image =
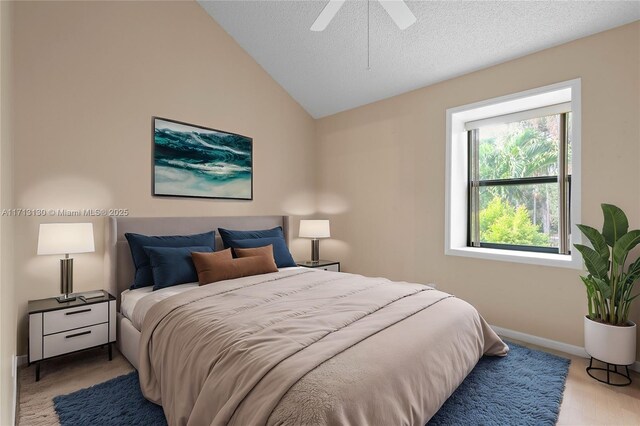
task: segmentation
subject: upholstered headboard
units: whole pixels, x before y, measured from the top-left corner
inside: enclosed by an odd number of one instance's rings
[[[223,247],[217,228],[221,227],[229,229],[244,230],[265,229],[282,226],[287,244],[289,244],[289,216],[229,216],[226,217],[109,217],[105,237],[105,271],[110,293],[116,296],[119,307],[121,292],[129,288],[133,282],[134,272],[134,267],[128,243],[124,235],[130,232],[148,235],[186,235],[216,230],[216,249],[220,251]]]

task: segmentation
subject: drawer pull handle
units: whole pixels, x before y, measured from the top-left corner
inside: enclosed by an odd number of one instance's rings
[[[66,312],[65,315],[72,315],[81,313],[90,312],[91,312],[92,309],[82,309],[84,310],[79,310],[71,312]]]
[[[69,338],[78,337],[84,335],[90,334],[91,332],[91,330],[87,331],[85,331],[83,332],[70,335],[64,337],[68,339]]]

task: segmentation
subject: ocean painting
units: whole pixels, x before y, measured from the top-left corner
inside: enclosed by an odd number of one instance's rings
[[[252,138],[244,136],[160,118],[154,118],[154,195],[235,199],[252,200],[253,196],[252,167]]]

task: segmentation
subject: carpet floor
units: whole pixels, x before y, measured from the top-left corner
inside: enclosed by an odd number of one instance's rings
[[[569,363],[568,359],[509,343],[511,351],[507,357],[484,357],[436,415],[430,420],[429,425],[506,424],[531,425],[553,425],[557,421]],[[166,425],[161,408],[145,400],[140,392],[137,373],[133,372],[97,385],[52,398],[61,426],[82,425],[123,425],[127,424],[148,425]]]

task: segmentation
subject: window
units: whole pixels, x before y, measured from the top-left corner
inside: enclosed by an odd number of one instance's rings
[[[445,225],[445,253],[451,255],[566,267],[581,268],[581,257],[570,248],[580,240],[580,234],[574,226],[580,222],[580,79],[569,81],[447,110],[447,175]]]
[[[565,103],[544,108],[467,123],[468,151],[468,246],[565,254],[570,254],[570,144],[571,103]]]

